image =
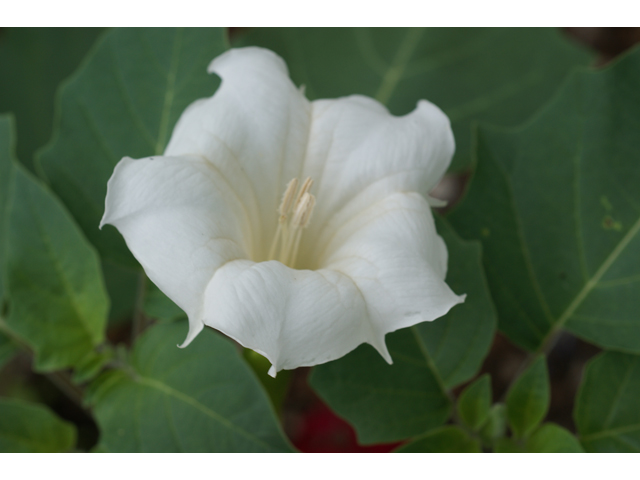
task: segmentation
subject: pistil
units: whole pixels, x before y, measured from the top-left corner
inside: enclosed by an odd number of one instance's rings
[[[315,197],[309,191],[313,182],[309,176],[298,190],[298,180],[294,178],[288,184],[278,211],[278,224],[268,259],[272,260],[276,259],[286,265],[293,267],[296,261],[303,231],[309,224],[315,204]]]

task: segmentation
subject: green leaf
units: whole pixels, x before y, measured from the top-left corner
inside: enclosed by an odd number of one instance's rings
[[[508,392],[506,404],[507,408],[507,417],[513,433],[516,438],[528,437],[544,418],[548,410],[550,401],[550,389],[545,357],[539,356],[515,382]]]
[[[640,280],[640,178],[636,152],[640,151],[640,96],[637,86],[640,82],[640,50],[636,50],[612,66],[599,72],[580,72],[574,75],[551,104],[525,126],[507,132],[482,127],[477,134],[477,170],[466,198],[448,218],[464,238],[481,240],[483,244],[483,261],[499,317],[499,327],[515,343],[529,350],[540,348],[562,329],[603,347],[640,353],[640,297],[637,293]]]
[[[591,360],[585,370],[582,384],[577,397],[574,416],[580,440],[587,452],[640,452],[640,409],[637,402],[640,397],[640,356],[613,352],[607,352]]]
[[[580,453],[584,451],[576,437],[567,430],[553,423],[546,423],[533,433],[526,443],[526,451],[533,453]]]
[[[474,431],[478,430],[488,419],[491,408],[492,395],[491,388],[491,380],[489,374],[485,374],[466,388],[459,397],[457,406],[458,410],[458,414],[463,423]]]
[[[144,300],[144,313],[151,318],[164,322],[172,322],[186,318],[186,314],[155,285],[151,281],[147,281],[147,293]]]
[[[452,168],[459,169],[468,165],[470,158],[470,126],[474,121],[481,120],[504,125],[520,124],[547,100],[574,66],[586,64],[591,57],[565,40],[558,30],[534,29],[443,28],[423,29],[373,28],[255,28],[236,42],[241,45],[256,45],[270,48],[284,58],[296,83],[305,85],[307,95],[312,99],[337,97],[354,94],[363,94],[377,99],[388,106],[392,114],[403,115],[414,109],[419,99],[426,99],[441,107],[451,120],[456,142],[456,152]]]
[[[106,287],[111,302],[109,314],[109,325],[115,325],[132,319],[135,310],[138,292],[140,285],[141,277],[145,273],[137,269],[129,268],[103,259],[101,263],[103,273]]]
[[[32,346],[36,353],[35,368],[41,371],[65,368],[85,360],[104,339],[104,329],[108,304],[97,255],[58,200],[20,165],[6,158],[1,158],[3,190],[8,195],[4,198],[2,243],[4,260],[4,286],[10,314],[5,320],[8,327]],[[10,124],[5,117],[0,120],[0,142],[7,137]]]
[[[505,435],[507,426],[506,407],[503,403],[497,403],[492,406],[488,416],[487,420],[479,432],[481,437],[486,445],[490,446]]]
[[[516,441],[510,438],[501,438],[497,440],[494,449],[494,453],[525,453],[525,446],[519,442]]]
[[[162,153],[176,121],[185,108],[196,99],[212,95],[217,81],[206,73],[208,63],[227,48],[223,29],[126,29],[115,29],[103,36],[82,66],[60,92],[58,118],[53,139],[37,159],[46,178],[81,226],[87,237],[98,249],[103,256],[120,263],[136,265],[123,240],[113,227],[107,226],[101,231],[97,227],[103,214],[107,183],[117,162],[124,156],[138,158]]]
[[[479,453],[481,450],[479,442],[471,438],[468,434],[458,427],[454,426],[446,426],[434,430],[415,439],[411,443],[399,447],[395,452],[402,453]]]
[[[251,370],[242,360],[237,348],[230,342],[207,328],[185,349],[176,348],[176,344],[183,340],[186,327],[184,323],[157,325],[147,330],[136,343],[128,369],[111,372],[101,377],[94,383],[90,397],[101,433],[99,449],[112,452],[241,452],[288,451],[292,449],[279,428],[268,399]]]
[[[447,315],[433,322],[427,322],[389,334],[385,339],[394,362],[390,367],[369,345],[364,345],[341,359],[314,368],[310,380],[311,385],[334,410],[354,425],[361,443],[390,442],[419,434],[443,424],[452,412],[446,390],[471,378],[476,374],[490,346],[495,326],[495,318],[480,264],[480,249],[476,243],[462,242],[444,220],[437,219],[438,231],[446,241],[449,253],[449,268],[446,281],[456,293],[467,293],[466,303],[454,307]]]
[[[15,354],[19,351],[19,348],[11,339],[1,332],[0,333],[0,370],[4,365],[6,363],[12,359]]]
[[[0,111],[11,111],[15,114],[18,129],[20,133],[17,149],[18,157],[28,168],[33,169],[33,153],[50,139],[53,121],[54,103],[54,95],[58,86],[78,65],[103,29],[95,28],[4,28],[0,37]]]
[[[7,398],[0,398],[0,452],[11,453],[23,453],[68,452],[75,446],[76,438],[76,431],[73,425],[58,418],[47,408],[40,404],[35,404]]]
[[[15,128],[13,116],[5,114],[0,116],[0,308],[3,308],[3,301],[5,293],[5,275],[6,253],[8,213],[14,168],[13,163],[15,159]]]

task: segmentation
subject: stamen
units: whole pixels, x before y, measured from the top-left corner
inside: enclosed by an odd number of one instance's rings
[[[303,183],[297,194],[298,180],[294,178],[288,184],[279,208],[278,226],[270,249],[268,259],[272,260],[276,258],[276,251],[279,251],[278,260],[287,266],[293,266],[296,260],[302,236],[302,230],[308,226],[316,201],[314,196],[309,191],[313,182],[309,176]],[[295,195],[295,203],[293,200]]]
[[[298,179],[294,177],[288,184],[283,197],[281,204],[279,208],[279,212],[281,216],[286,216],[291,208],[296,191],[298,187]]]

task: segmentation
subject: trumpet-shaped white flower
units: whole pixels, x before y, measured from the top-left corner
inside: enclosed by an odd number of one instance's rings
[[[394,117],[376,100],[359,96],[309,102],[290,80],[285,62],[271,51],[258,48],[232,49],[213,60],[208,69],[223,78],[221,86],[213,97],[196,101],[181,115],[164,155],[140,159],[122,158],[109,181],[103,224],[115,225],[151,280],[190,317],[185,347],[207,324],[268,358],[272,365],[269,373],[327,362],[343,356],[364,342],[369,343],[391,364],[384,338],[388,332],[440,317],[465,297],[455,295],[444,282],[447,266],[447,249],[434,227],[428,194],[446,171],[455,147],[448,118],[434,105],[422,99],[411,114]]]

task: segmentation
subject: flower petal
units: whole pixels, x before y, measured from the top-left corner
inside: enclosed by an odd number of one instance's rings
[[[315,181],[313,192],[318,199],[313,221],[309,227],[309,238],[317,238],[320,231],[324,230],[332,215],[344,208],[349,208],[355,211],[365,208],[392,193],[406,191],[415,191],[426,197],[445,173],[454,152],[454,141],[449,120],[439,108],[424,100],[419,101],[415,110],[409,114],[401,117],[392,116],[383,105],[371,98],[356,95],[334,100],[319,100],[312,103],[312,123],[303,175],[312,177]],[[308,253],[314,249],[315,241],[307,245]]]
[[[326,270],[312,271],[291,269],[276,261],[257,263],[249,261],[238,260],[225,265],[217,271],[206,290],[204,320],[206,324],[226,334],[244,346],[260,353],[270,360],[273,366],[269,373],[273,375],[279,370],[319,364],[341,357],[362,343],[372,341],[374,336],[363,299],[354,283],[346,276],[338,272]]]
[[[165,152],[168,156],[191,155],[205,156],[210,162],[219,166],[218,154],[223,148],[232,156],[241,175],[233,175],[229,182],[239,195],[251,197],[257,213],[252,220],[257,237],[272,239],[277,223],[277,209],[288,181],[299,175],[309,133],[311,105],[290,80],[285,62],[270,50],[254,47],[229,50],[212,61],[209,70],[222,77],[222,83],[213,97],[196,101],[184,112],[178,122]],[[259,250],[256,258],[265,258],[269,247],[263,242],[253,247]]]
[[[327,246],[319,261],[323,268],[340,272],[352,279],[363,296],[379,345],[387,333],[425,321],[431,321],[444,315],[455,305],[464,301],[464,296],[456,296],[444,281],[447,265],[447,249],[442,239],[437,234],[429,205],[421,195],[414,193],[398,193],[387,197],[346,221],[338,216],[334,220],[342,225],[332,230],[334,235],[330,238],[323,237],[320,243]]]
[[[125,158],[118,163],[108,184],[105,213],[100,226],[110,224],[116,227],[124,237],[129,248],[141,264],[149,278],[189,316],[190,328],[187,344],[202,330],[203,293],[213,274],[222,265],[233,260],[250,257],[251,231],[246,209],[225,180],[205,159],[197,157],[152,157],[138,160]]]

